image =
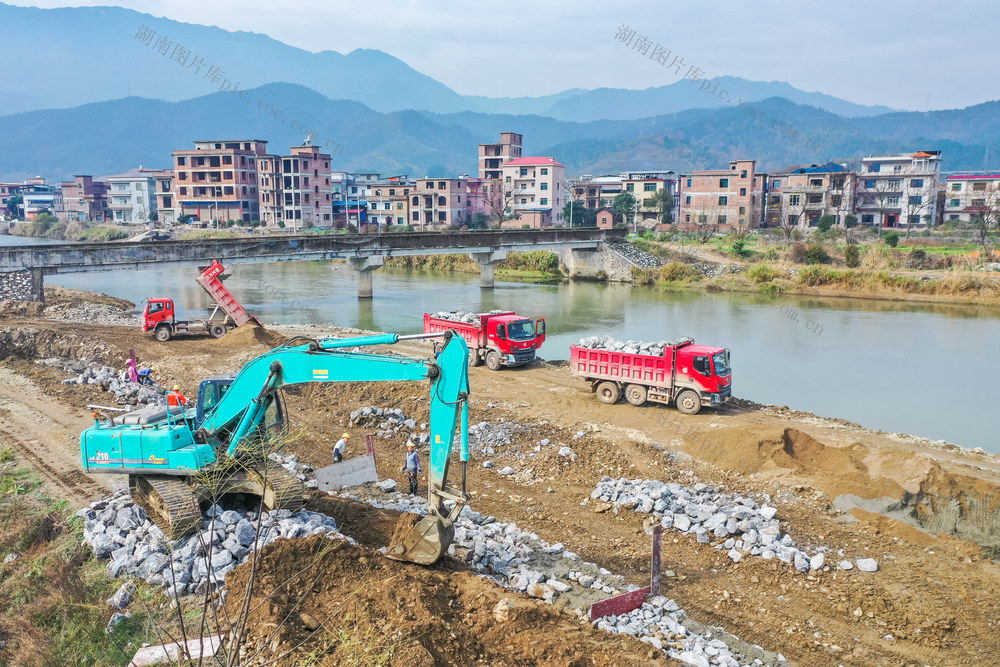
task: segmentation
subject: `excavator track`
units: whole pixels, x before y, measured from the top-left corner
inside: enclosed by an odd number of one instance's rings
[[[300,509],[305,505],[304,490],[304,484],[293,474],[283,468],[278,467],[269,469],[266,472],[264,503],[269,509],[287,509],[294,512]]]
[[[197,495],[182,478],[157,476],[129,475],[129,487],[133,501],[143,507],[154,522],[170,539],[178,539],[193,531],[199,524],[201,516]]]

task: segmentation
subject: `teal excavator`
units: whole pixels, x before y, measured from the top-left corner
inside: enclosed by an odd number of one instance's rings
[[[266,508],[298,510],[304,503],[304,485],[292,474],[260,454],[288,428],[280,387],[311,382],[430,381],[429,513],[400,542],[389,547],[390,558],[430,565],[446,552],[454,537],[453,523],[470,497],[465,488],[468,451],[468,348],[461,338],[448,331],[442,333],[409,335],[388,334],[345,339],[296,338],[246,363],[239,372],[202,380],[195,406],[152,406],[113,417],[105,413],[95,413],[95,424],[81,433],[81,458],[86,472],[128,474],[131,494],[169,537],[178,538],[195,530],[201,518],[200,504],[235,492],[259,496]],[[423,338],[444,338],[436,359],[421,359],[350,351],[355,348]],[[460,426],[461,439],[462,489],[447,485],[456,427]]]

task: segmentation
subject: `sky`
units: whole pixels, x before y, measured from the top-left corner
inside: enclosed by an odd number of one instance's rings
[[[615,39],[622,25],[702,70],[709,78],[728,74],[752,80],[785,81],[805,91],[818,91],[862,104],[877,104],[908,110],[959,108],[1000,98],[1000,77],[994,72],[1000,49],[995,34],[1000,21],[1000,3],[990,0],[967,0],[954,5],[924,0],[841,0],[835,3],[774,0],[753,3],[716,1],[684,3],[621,0],[617,2],[510,0],[489,4],[455,0],[401,0],[379,3],[363,0],[285,1],[243,0],[123,0],[117,5],[180,21],[260,33],[309,51],[331,50],[346,53],[361,47],[383,50],[461,93],[494,97],[540,96],[572,88],[614,87],[640,89],[673,83],[680,77]],[[51,1],[7,2],[47,8],[96,4]]]

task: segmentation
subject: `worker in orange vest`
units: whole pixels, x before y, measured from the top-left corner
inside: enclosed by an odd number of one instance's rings
[[[174,385],[173,389],[167,393],[166,397],[168,406],[185,406],[187,402],[187,398],[180,392],[180,385]]]

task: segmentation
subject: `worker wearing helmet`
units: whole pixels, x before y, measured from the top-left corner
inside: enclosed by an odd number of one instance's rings
[[[350,438],[349,433],[344,433],[340,439],[336,443],[333,449],[333,459],[334,463],[340,463],[343,459],[343,454]]]
[[[409,491],[411,495],[417,495],[418,491],[418,476],[421,472],[420,462],[417,454],[415,450],[415,444],[411,441],[406,444],[407,450],[404,466],[401,468],[401,472],[406,472],[409,480]]]
[[[134,360],[128,357],[125,361],[127,375],[130,382],[139,382],[139,378]]]
[[[186,397],[180,392],[180,385],[174,385],[172,390],[167,393],[166,398],[168,407],[177,406],[182,406],[186,405],[187,401]]]

